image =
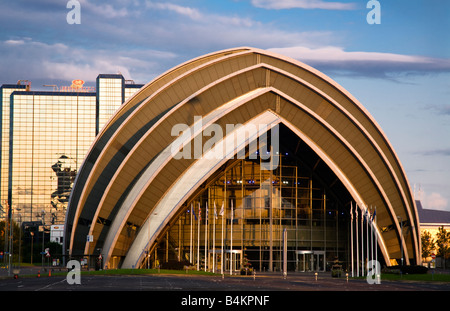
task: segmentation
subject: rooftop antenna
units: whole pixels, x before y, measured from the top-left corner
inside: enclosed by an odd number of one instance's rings
[[[22,84],[26,86],[26,91],[30,91],[31,83],[31,81],[27,80],[18,80],[17,84],[19,85],[23,85]]]

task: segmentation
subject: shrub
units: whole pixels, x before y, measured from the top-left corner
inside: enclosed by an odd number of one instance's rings
[[[190,263],[187,261],[182,261],[170,260],[167,262],[165,262],[161,264],[161,269],[176,270],[183,270],[185,266],[190,266]]]
[[[406,265],[402,267],[398,266],[385,267],[382,272],[384,273],[391,274],[401,274],[399,273],[406,274],[425,274],[428,272],[428,268],[423,266],[415,265]]]
[[[409,266],[403,266],[402,271],[403,274],[425,274],[428,272],[428,268],[423,266],[415,265],[411,265]]]

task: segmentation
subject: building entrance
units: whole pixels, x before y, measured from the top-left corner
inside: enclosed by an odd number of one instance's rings
[[[223,269],[224,272],[230,272],[230,267],[232,270],[232,272],[240,271],[242,263],[242,250],[224,250],[223,252],[224,262],[222,259],[222,250],[209,250],[209,265],[210,269],[219,274],[222,270],[222,264],[224,264]]]
[[[296,251],[296,270],[302,272],[325,272],[325,251]]]

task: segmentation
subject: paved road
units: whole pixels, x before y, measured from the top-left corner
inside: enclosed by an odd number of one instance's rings
[[[249,276],[226,276],[166,275],[161,274],[143,275],[121,275],[117,276],[111,275],[81,275],[81,284],[69,284],[65,276],[48,276],[44,271],[41,276],[14,279],[12,278],[0,279],[0,291],[156,291],[160,290],[167,291],[450,291],[450,283],[399,281],[383,281],[379,284],[369,285],[365,279],[357,279],[333,278],[326,274],[319,274],[316,281],[314,274],[296,274],[288,275],[286,279],[277,274],[260,274],[255,277]]]
[[[4,301],[12,301],[23,307],[47,306],[52,308],[72,306],[89,306],[93,309],[104,310],[111,307],[142,308],[142,302],[149,307],[163,303],[164,310],[209,309],[220,309],[231,310],[235,308],[280,311],[286,309],[300,309],[313,302],[315,306],[339,306],[356,304],[356,300],[367,306],[377,304],[404,309],[407,304],[413,307],[419,301],[426,300],[436,302],[443,301],[439,295],[449,295],[444,291],[450,291],[450,283],[395,281],[384,281],[380,284],[369,285],[364,279],[358,279],[332,278],[328,274],[319,274],[317,281],[313,274],[289,274],[286,279],[277,274],[262,274],[255,277],[247,276],[219,276],[171,275],[122,275],[118,276],[108,275],[101,276],[81,275],[81,284],[70,285],[64,276],[22,277],[15,279],[11,277],[0,279],[0,298]],[[251,304],[251,297],[256,297],[254,301],[260,301],[260,305]],[[209,305],[200,305],[200,303],[212,303]],[[189,303],[191,308],[182,304]],[[280,309],[281,305],[287,308]],[[421,298],[421,293],[425,293]]]

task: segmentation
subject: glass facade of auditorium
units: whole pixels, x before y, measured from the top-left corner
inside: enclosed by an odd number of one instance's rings
[[[273,170],[261,170],[259,159],[254,160],[246,159],[230,161],[202,186],[200,191],[186,203],[183,210],[151,250],[143,266],[153,266],[172,260],[188,261],[198,269],[219,272],[236,272],[247,267],[255,271],[282,271],[283,266],[284,246],[286,250],[288,271],[326,271],[337,263],[348,269],[349,255],[349,230],[350,223],[349,206],[330,192],[319,176],[315,177],[303,163],[287,152],[282,152],[278,155],[280,164]],[[350,199],[347,193],[340,193],[340,197],[345,197]]]
[[[11,209],[11,217],[17,221],[28,222],[44,221],[46,225],[64,223],[69,196],[78,170],[98,131],[124,101],[142,86],[140,85],[126,85],[122,75],[98,75],[97,82],[98,88],[94,92],[92,87],[84,91],[79,89],[59,91],[33,91],[21,88],[4,88],[15,92],[4,92],[1,104],[3,113],[2,126],[1,198],[3,210]],[[104,83],[110,86],[104,89]]]

